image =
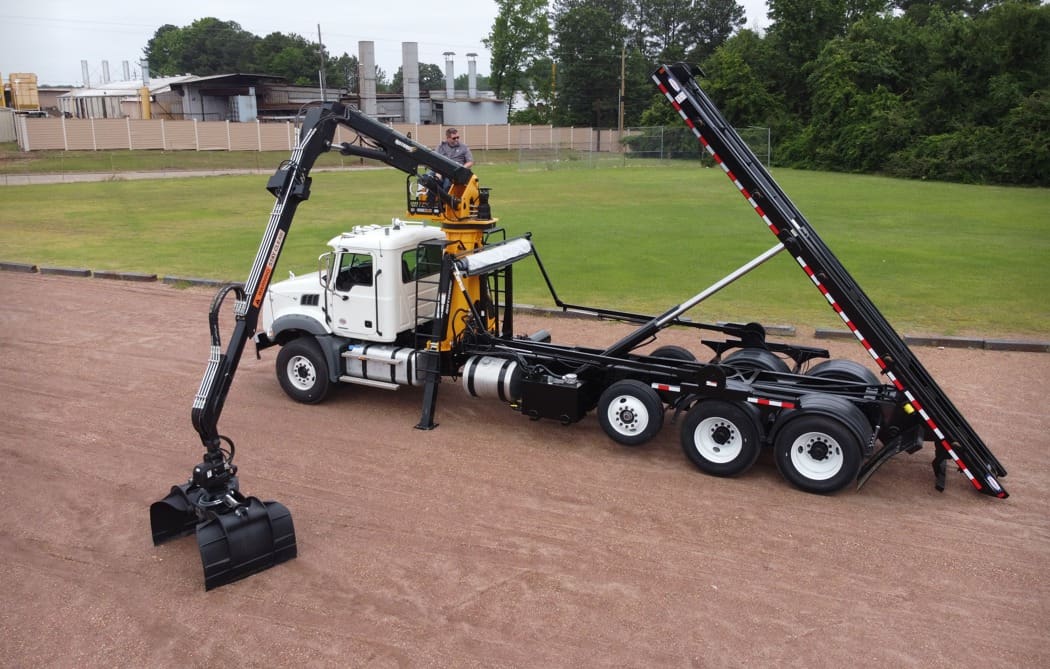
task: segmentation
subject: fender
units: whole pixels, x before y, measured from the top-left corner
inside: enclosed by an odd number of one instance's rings
[[[862,446],[864,458],[869,457],[874,451],[874,431],[863,412],[848,399],[834,395],[824,394],[809,394],[800,398],[798,409],[784,411],[779,416],[769,435],[771,441],[792,420],[806,414],[821,414],[834,419],[843,425],[855,435]]]
[[[289,314],[281,316],[274,320],[270,329],[273,333],[273,342],[282,344],[291,337],[282,337],[281,334],[288,331],[301,331],[319,337],[333,334],[325,325],[315,318],[300,314]]]
[[[255,337],[257,352],[275,345],[284,345],[300,336],[311,336],[315,338],[324,354],[328,366],[330,381],[337,381],[342,373],[342,363],[341,352],[345,343],[350,340],[335,335],[316,318],[300,314],[292,314],[278,317],[271,326],[272,337],[267,333],[258,333]]]

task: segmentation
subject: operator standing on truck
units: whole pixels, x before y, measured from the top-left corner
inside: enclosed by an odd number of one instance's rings
[[[455,128],[448,128],[445,132],[446,139],[437,148],[438,153],[468,168],[472,167],[474,163],[472,153],[469,147],[459,141],[459,131]]]

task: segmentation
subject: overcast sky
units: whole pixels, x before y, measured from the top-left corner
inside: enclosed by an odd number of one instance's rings
[[[84,85],[81,60],[87,60],[90,83],[101,82],[104,61],[108,61],[111,81],[122,80],[123,61],[128,61],[134,77],[144,48],[159,27],[168,23],[182,28],[197,19],[210,16],[239,23],[242,28],[261,37],[273,32],[296,33],[316,42],[319,23],[322,40],[331,55],[358,54],[358,41],[374,41],[377,65],[391,77],[401,65],[401,42],[418,42],[420,61],[444,66],[444,51],[455,52],[456,74],[466,74],[466,53],[478,53],[478,74],[489,74],[489,53],[480,41],[489,34],[498,9],[494,0],[457,0],[453,2],[402,0],[398,3],[320,0],[289,2],[266,0],[175,0],[132,3],[125,0],[21,0],[5,0],[0,11],[3,35],[0,39],[0,74],[5,82],[11,72],[35,73],[41,85]],[[767,26],[765,0],[742,0],[747,13],[747,28],[761,28]]]

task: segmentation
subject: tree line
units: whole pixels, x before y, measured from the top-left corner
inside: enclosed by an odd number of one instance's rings
[[[320,73],[324,71],[324,85],[330,88],[358,91],[358,57],[345,52],[334,57],[323,45],[299,35],[276,32],[260,37],[243,29],[237,22],[208,17],[193,21],[190,25],[181,27],[167,24],[156,30],[143,50],[152,76],[169,76],[187,73],[202,76],[240,72],[280,76],[298,86],[321,86]],[[438,64],[419,63],[419,78],[421,90],[444,89],[444,72]],[[376,66],[376,92],[402,92],[402,67],[391,75]],[[467,74],[456,78],[457,87],[466,88]],[[487,78],[478,76],[478,86],[487,86]]]
[[[778,165],[970,182],[1050,185],[1050,39],[1050,6],[1035,0],[768,0],[770,26],[762,33],[744,28],[744,9],[734,0],[552,0],[497,0],[500,11],[486,43],[493,55],[491,82],[504,96],[515,90],[526,91],[527,107],[513,114],[516,121],[616,127],[622,113],[624,126],[681,125],[681,121],[662,97],[654,94],[648,77],[656,64],[683,60],[700,66],[705,74],[701,83],[733,125],[769,127],[774,140],[773,160]],[[539,13],[540,21],[524,20]]]
[[[969,182],[1050,185],[1050,30],[1050,6],[1038,0],[768,0],[770,26],[760,32],[744,28],[745,12],[736,0],[495,0],[499,11],[489,34],[482,40],[491,53],[491,74],[478,80],[505,100],[524,100],[512,109],[511,122],[593,127],[680,125],[681,121],[648,79],[656,64],[683,61],[699,65],[705,73],[701,83],[733,125],[770,127],[775,165]],[[317,85],[322,61],[329,87],[357,90],[357,57],[346,53],[334,58],[323,46],[299,36],[276,33],[258,38],[231,21],[205,18],[184,27],[166,25],[158,29],[144,50],[153,74],[253,72],[280,75],[299,85]],[[443,89],[443,74],[439,65],[420,63],[421,89]],[[401,68],[390,78],[377,67],[377,90],[401,92]]]

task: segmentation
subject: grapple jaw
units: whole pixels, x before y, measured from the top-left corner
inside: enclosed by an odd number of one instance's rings
[[[254,574],[296,557],[297,548],[291,514],[285,506],[275,501],[262,501],[250,496],[237,508],[226,513],[216,514],[196,526],[196,533],[204,570],[206,591]]]
[[[244,497],[237,489],[237,478],[232,476],[218,494],[193,482],[173,487],[167,496],[151,505],[150,514],[153,543],[157,545],[195,532],[201,556],[205,579],[205,589],[209,590],[230,583],[286,561],[297,556],[297,547],[291,514],[285,506],[275,501],[262,501],[254,497]]]
[[[150,505],[150,516],[152,536],[154,545],[158,545],[169,540],[185,536],[193,532],[199,520],[196,506],[189,496],[188,490],[192,485],[188,483],[180,486],[173,486],[166,497]]]

